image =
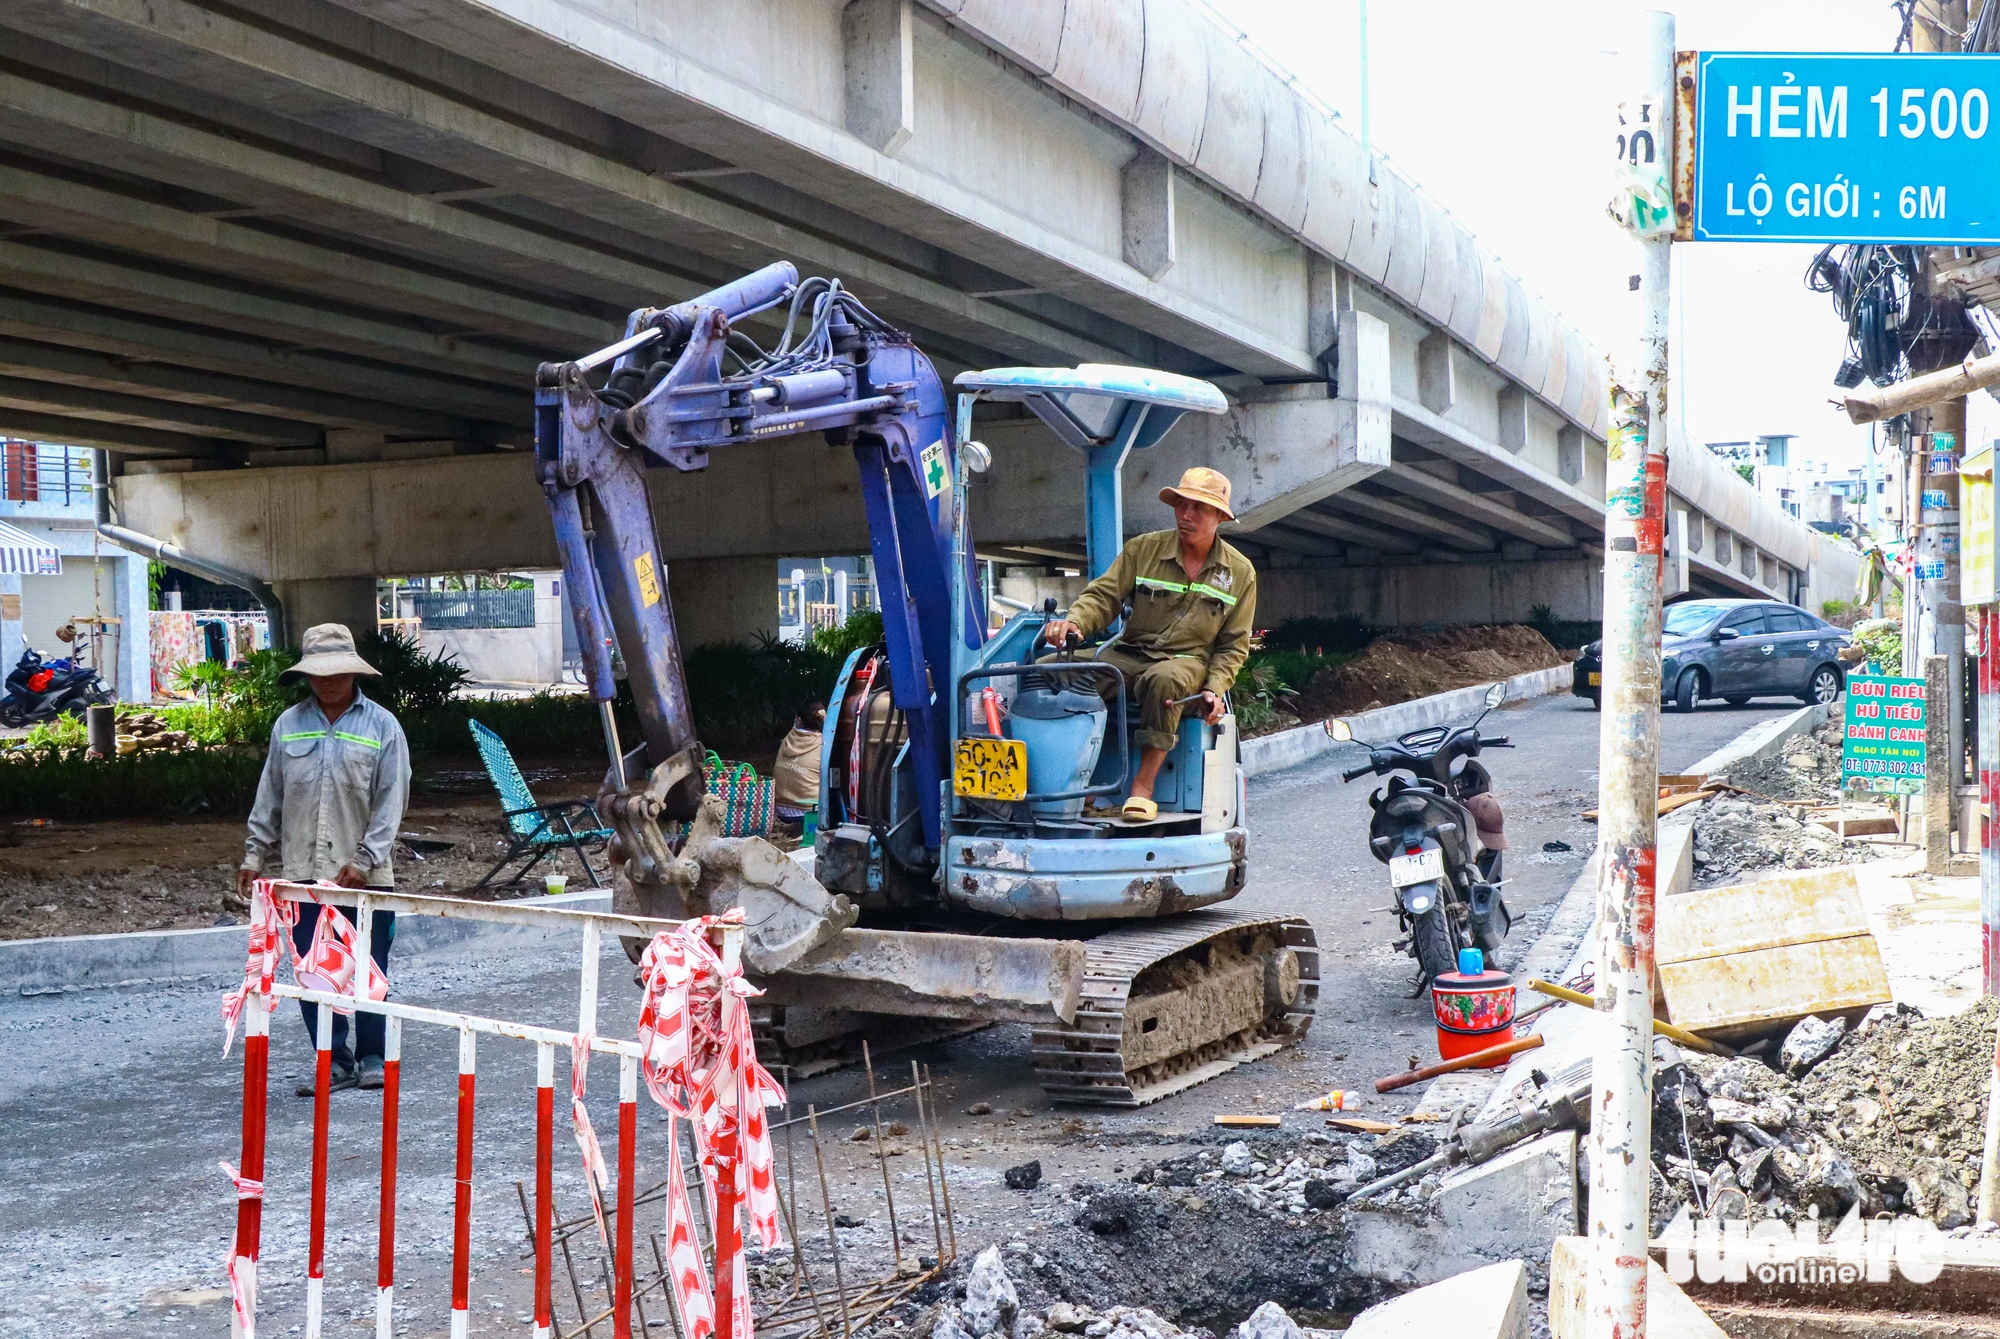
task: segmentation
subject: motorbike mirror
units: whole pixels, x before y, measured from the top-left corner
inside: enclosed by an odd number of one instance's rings
[[[1328,736],[1336,740],[1345,742],[1353,740],[1353,734],[1350,726],[1346,721],[1336,718],[1329,718],[1324,721],[1324,729]]]
[[[1484,696],[1484,705],[1489,709],[1496,707],[1504,701],[1506,694],[1506,687],[1504,682],[1499,682],[1491,685]]]
[[[974,473],[983,474],[990,468],[992,461],[991,450],[984,444],[975,440],[969,440],[961,445],[960,450],[964,456],[967,467]]]

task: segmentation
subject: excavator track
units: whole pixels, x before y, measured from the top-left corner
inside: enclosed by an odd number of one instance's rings
[[[1081,1001],[1073,1024],[1034,1029],[1031,1054],[1037,1075],[1053,1102],[1137,1108],[1181,1091],[1301,1040],[1315,1016],[1319,989],[1319,958],[1314,930],[1304,919],[1211,908],[1156,922],[1113,930],[1089,940]]]

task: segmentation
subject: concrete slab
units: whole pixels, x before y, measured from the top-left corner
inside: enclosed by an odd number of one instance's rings
[[[1576,1139],[1573,1133],[1557,1133],[1524,1144],[1479,1167],[1462,1169],[1444,1180],[1437,1199],[1421,1213],[1391,1206],[1354,1208],[1350,1214],[1344,1265],[1361,1276],[1404,1287],[1429,1285],[1497,1262],[1546,1262],[1555,1239],[1577,1232]]]
[[[1430,1339],[1447,1333],[1455,1339],[1525,1339],[1529,1332],[1525,1265],[1518,1260],[1480,1268],[1416,1290],[1361,1312],[1346,1331],[1346,1339]]]
[[[1551,1260],[1549,1292],[1549,1329],[1553,1339],[1585,1339],[1587,1311],[1586,1295],[1590,1242],[1585,1238],[1573,1236],[1557,1240]],[[1646,1296],[1646,1333],[1649,1339],[1725,1339],[1726,1332],[1702,1311],[1666,1274],[1657,1262],[1649,1260]]]

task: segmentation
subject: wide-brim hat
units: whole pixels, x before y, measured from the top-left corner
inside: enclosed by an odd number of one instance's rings
[[[1220,511],[1225,519],[1235,520],[1230,504],[1232,488],[1229,480],[1219,472],[1205,467],[1192,467],[1185,472],[1177,485],[1162,488],[1159,495],[1160,501],[1169,505],[1177,498],[1209,505]]]
[[[283,673],[283,677],[295,674],[314,676],[331,676],[347,674],[379,676],[380,672],[356,653],[353,635],[348,627],[334,622],[314,626],[306,630],[301,639],[301,659]]]

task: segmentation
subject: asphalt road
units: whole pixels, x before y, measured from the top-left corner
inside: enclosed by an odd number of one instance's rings
[[[175,990],[140,994],[91,993],[5,1002],[0,1018],[0,1337],[220,1335],[228,1324],[223,1259],[234,1221],[235,1198],[216,1161],[236,1159],[241,1047],[223,1060],[215,992]],[[1367,784],[1342,785],[1338,774],[1361,756],[1348,748],[1250,783],[1251,877],[1242,905],[1311,917],[1323,951],[1320,1017],[1304,1045],[1137,1112],[1081,1118],[1047,1107],[1028,1070],[1025,1028],[1005,1027],[916,1050],[938,1079],[961,1239],[968,1248],[1019,1230],[1023,1217],[1059,1211],[1062,1202],[999,1190],[998,1167],[1041,1157],[1053,1182],[1105,1175],[1130,1158],[1120,1148],[1208,1136],[1214,1112],[1278,1110],[1328,1087],[1359,1088],[1433,1049],[1426,1003],[1409,997],[1415,966],[1397,951],[1385,872],[1365,851]],[[1510,903],[1520,921],[1503,961],[1519,956],[1583,866],[1595,832],[1579,815],[1595,801],[1598,713],[1561,695],[1501,708],[1487,723],[1518,746],[1485,755],[1508,816]],[[456,1035],[414,1026],[406,1030],[399,1252],[399,1334],[415,1339],[447,1332]],[[527,1290],[514,1181],[532,1170],[532,1049],[492,1041],[480,1047],[472,1303],[473,1333],[519,1333]],[[301,1024],[288,1007],[275,1020],[261,1332],[281,1336],[301,1326],[310,1104],[289,1095],[312,1056]],[[521,942],[472,958],[437,955],[391,967],[399,998],[568,1029],[574,1021],[575,970],[566,951]],[[358,1334],[373,1323],[377,1104],[373,1095],[336,1094],[328,1252],[328,1334]],[[1681,769],[1749,727],[1793,708],[1776,702],[1664,717],[1663,768]],[[601,1031],[630,1036],[637,1007],[616,949],[606,955]],[[794,1084],[794,1105],[833,1106],[863,1093],[863,1077],[848,1071]],[[565,1120],[558,1118],[556,1187],[566,1215],[586,1205]],[[601,1059],[592,1074],[592,1107],[608,1153],[615,1136],[615,1066]],[[878,1172],[841,1143],[831,1169],[835,1197],[861,1194]],[[917,1159],[892,1162],[907,1215],[925,1193]],[[640,1184],[652,1185],[661,1163],[658,1137],[641,1141]],[[974,1101],[990,1103],[998,1115],[969,1116]],[[653,1107],[642,1101],[644,1129],[658,1129]],[[1410,1102],[1380,1099],[1374,1110],[1401,1110]],[[910,1059],[901,1054],[880,1065],[885,1075]]]

